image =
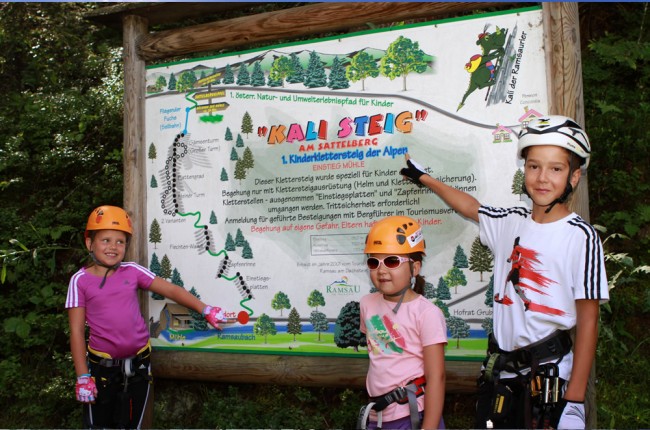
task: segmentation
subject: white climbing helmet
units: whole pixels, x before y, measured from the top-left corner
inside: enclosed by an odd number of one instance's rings
[[[564,116],[554,115],[550,115],[533,119],[519,132],[518,151],[519,157],[523,158],[522,151],[528,147],[538,145],[553,145],[565,148],[579,156],[582,160],[581,164],[585,170],[588,166],[591,150],[588,137],[584,130],[572,119]]]

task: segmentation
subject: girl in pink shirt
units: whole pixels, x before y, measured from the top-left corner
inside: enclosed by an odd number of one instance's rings
[[[381,220],[374,224],[367,237],[365,250],[371,281],[378,291],[364,296],[360,303],[360,330],[366,334],[370,360],[366,386],[371,402],[364,408],[359,428],[406,429],[414,428],[432,429],[445,428],[442,416],[445,392],[445,376],[444,353],[447,337],[445,318],[441,310],[422,295],[424,290],[424,278],[419,275],[426,247],[420,226],[414,219],[402,216],[392,216]]]

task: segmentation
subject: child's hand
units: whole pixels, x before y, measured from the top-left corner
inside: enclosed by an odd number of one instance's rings
[[[565,399],[561,399],[555,406],[551,418],[550,426],[554,429],[584,429],[586,420],[585,417],[585,410],[583,402],[578,402],[568,401]]]
[[[75,389],[76,397],[77,401],[84,403],[94,403],[97,395],[97,390],[95,382],[95,378],[90,376],[90,374],[84,374],[76,378],[77,380]]]
[[[225,315],[223,311],[220,307],[213,307],[208,305],[203,309],[203,314],[208,323],[218,330],[222,330],[219,326],[219,322],[226,322]]]
[[[424,167],[423,167],[413,160],[411,160],[409,155],[407,154],[405,155],[406,159],[407,167],[400,170],[400,174],[406,179],[421,187],[423,185],[420,180],[420,177],[425,174],[427,174]]]

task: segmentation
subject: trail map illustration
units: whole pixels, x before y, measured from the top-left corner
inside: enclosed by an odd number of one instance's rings
[[[366,234],[374,222],[388,215],[407,215],[422,224],[428,250],[423,269],[427,282],[425,296],[441,308],[447,318],[449,341],[446,356],[464,358],[483,357],[487,333],[491,329],[492,255],[479,241],[477,226],[451,210],[431,192],[404,181],[398,173],[407,154],[430,169],[430,174],[486,203],[505,206],[528,205],[521,191],[521,161],[516,158],[517,133],[529,119],[545,114],[548,109],[541,10],[538,6],[505,13],[480,15],[467,19],[403,26],[207,58],[147,67],[146,99],[148,257],[150,270],[225,311],[228,320],[219,331],[207,326],[201,315],[152,294],[149,300],[150,328],[153,347],[268,354],[367,355],[367,344],[358,327],[360,298],[372,290],[363,253]],[[390,344],[399,347],[401,338],[390,338]]]

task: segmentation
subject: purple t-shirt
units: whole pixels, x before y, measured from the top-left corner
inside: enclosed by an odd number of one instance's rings
[[[133,356],[146,345],[149,339],[149,332],[140,310],[138,298],[138,289],[149,289],[155,277],[154,273],[144,267],[132,262],[125,262],[112,274],[107,278],[104,287],[99,287],[103,277],[90,274],[83,268],[73,275],[70,281],[65,308],[85,307],[85,317],[90,330],[89,341],[89,347],[94,350],[108,354],[113,358],[118,359]]]

